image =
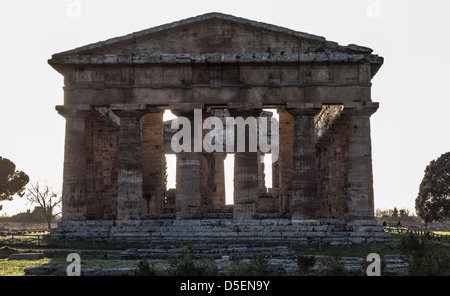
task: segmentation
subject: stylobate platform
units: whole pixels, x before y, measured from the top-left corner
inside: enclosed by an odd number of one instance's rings
[[[162,220],[146,220],[121,222],[113,220],[93,221],[69,221],[59,222],[58,227],[51,230],[50,237],[55,238],[72,238],[93,239],[113,241],[147,241],[151,242],[198,241],[208,241],[212,242],[225,241],[261,241],[307,243],[324,243],[339,244],[358,243],[376,241],[385,241],[390,239],[390,234],[384,231],[383,227],[374,220],[359,220],[347,222],[339,219],[313,220],[270,219],[254,220],[206,219],[198,220]]]

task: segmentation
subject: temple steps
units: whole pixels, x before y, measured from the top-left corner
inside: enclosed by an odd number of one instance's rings
[[[162,220],[145,220],[124,222],[111,220],[95,221],[64,221],[59,223],[57,228],[52,229],[49,236],[55,238],[76,238],[121,241],[150,241],[154,242],[187,241],[228,242],[233,241],[255,241],[309,243],[317,242],[338,244],[359,243],[366,241],[383,241],[388,240],[390,236],[376,221],[370,220],[353,221],[347,223],[342,220],[303,220],[299,221],[284,219],[242,220],[214,219],[192,220]]]

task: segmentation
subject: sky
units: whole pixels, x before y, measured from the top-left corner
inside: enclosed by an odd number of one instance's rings
[[[25,171],[33,182],[46,183],[57,192],[61,191],[63,166],[65,121],[53,108],[63,103],[63,77],[46,63],[52,54],[111,38],[210,12],[219,12],[322,36],[341,45],[356,44],[372,48],[375,53],[385,58],[384,64],[372,81],[372,100],[380,103],[380,109],[371,117],[375,208],[386,209],[396,207],[414,211],[414,203],[425,169],[429,162],[450,150],[450,139],[448,135],[450,102],[448,94],[450,58],[448,51],[450,44],[450,17],[450,1],[442,0],[419,1],[414,0],[316,0],[274,1],[270,0],[244,1],[240,0],[208,1],[78,0],[3,0],[0,7],[1,64],[0,79],[0,155],[13,161],[19,170]],[[3,208],[0,214],[16,214],[29,208],[22,198],[17,198],[13,201],[2,202]]]

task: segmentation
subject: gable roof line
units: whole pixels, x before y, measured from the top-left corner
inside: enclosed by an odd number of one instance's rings
[[[320,42],[327,42],[326,37],[301,32],[271,24],[255,21],[243,18],[216,12],[213,12],[161,25],[147,29],[135,32],[122,36],[112,38],[83,46],[70,50],[54,54],[52,57],[60,56],[62,55],[77,54],[87,50],[95,49],[140,37],[170,29],[190,24],[215,18],[252,26],[280,33],[282,33]],[[372,52],[372,50],[365,47],[354,45],[348,45],[354,50],[364,52]],[[336,45],[338,43],[332,42]]]

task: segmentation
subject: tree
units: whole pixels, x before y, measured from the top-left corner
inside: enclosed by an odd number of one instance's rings
[[[37,182],[33,184],[32,183],[31,188],[27,189],[26,197],[30,204],[38,204],[42,208],[42,212],[46,219],[48,224],[48,229],[52,228],[51,227],[51,222],[60,212],[55,213],[55,209],[59,208],[62,201],[62,197],[57,194],[53,192],[49,186],[45,185],[41,187],[39,183]]]
[[[16,166],[13,162],[8,159],[0,157],[0,201],[11,201],[16,194],[21,197],[24,195],[25,186],[29,183],[29,176],[22,171],[16,171]],[[0,210],[3,208],[0,204]]]
[[[419,192],[415,202],[416,211],[418,216],[423,219],[425,223],[450,219],[450,152],[442,154],[437,160],[432,160],[425,170],[425,174],[419,188]]]
[[[398,218],[398,211],[396,207],[394,207],[392,215],[392,218]]]
[[[402,209],[399,211],[399,215],[402,220],[407,219],[409,217],[410,213],[411,212],[407,209]]]

